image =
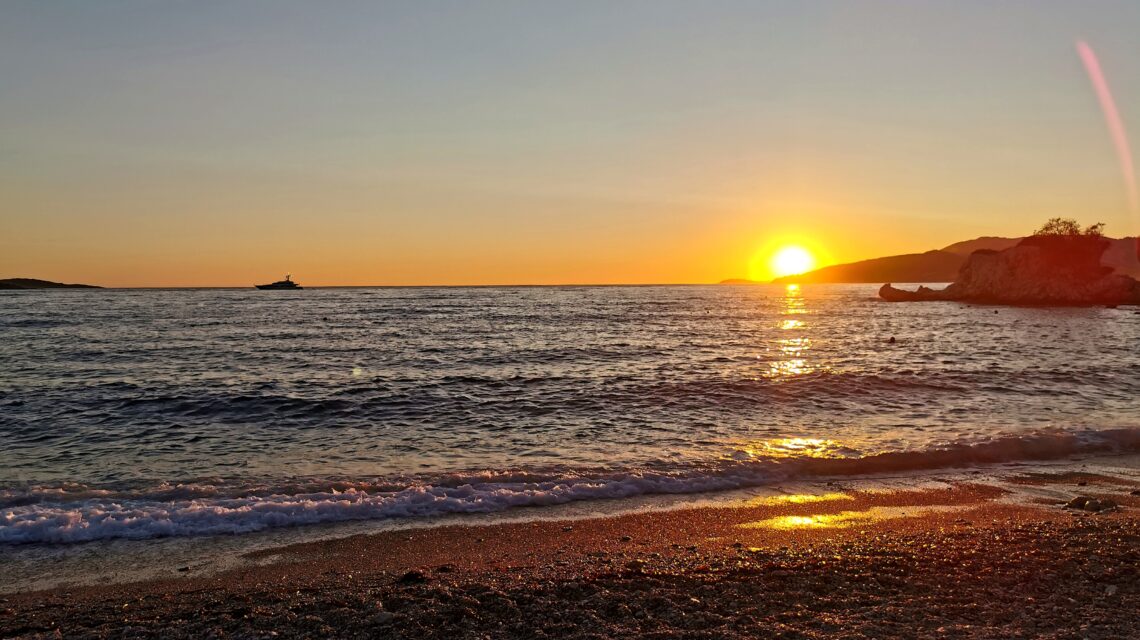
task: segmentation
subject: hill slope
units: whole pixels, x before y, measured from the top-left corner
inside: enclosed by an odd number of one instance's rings
[[[977,250],[984,249],[996,251],[1000,251],[1016,245],[1023,239],[1018,237],[1012,238],[984,236],[974,239],[955,243],[942,248],[942,251],[959,254],[967,256]]]
[[[964,259],[962,255],[939,250],[933,250],[925,253],[897,255],[826,267],[804,274],[774,279],[774,283],[871,283],[896,281],[901,282],[948,282],[954,279]]]

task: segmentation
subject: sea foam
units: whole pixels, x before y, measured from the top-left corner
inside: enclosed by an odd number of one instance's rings
[[[582,472],[527,470],[491,471],[396,480],[301,479],[275,483],[233,482],[172,484],[126,487],[92,487],[76,484],[0,489],[0,543],[73,543],[117,538],[128,539],[249,533],[277,527],[356,520],[426,518],[448,514],[499,512],[518,507],[540,507],[586,500],[616,499],[649,494],[686,494],[759,486],[782,480],[956,468],[1013,461],[1054,459],[1078,454],[1140,451],[1140,429],[1115,429],[1098,431],[1052,432],[928,450],[843,458],[772,458],[730,459],[663,469]]]

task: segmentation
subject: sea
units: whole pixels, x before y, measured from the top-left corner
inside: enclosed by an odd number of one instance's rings
[[[895,304],[879,301],[872,285],[535,287],[132,290],[51,290],[0,292],[0,548],[234,535],[339,522],[429,522],[437,518],[529,510],[532,515],[570,503],[610,504],[652,495],[698,495],[812,479],[984,468],[993,464],[1140,452],[1140,313],[1130,308],[1010,308],[944,302]]]

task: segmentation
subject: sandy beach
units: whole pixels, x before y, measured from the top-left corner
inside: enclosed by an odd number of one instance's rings
[[[1011,482],[1110,501],[1120,507],[1098,513],[1062,507],[1061,500],[1013,503],[1001,487],[967,484],[911,491],[836,490],[755,499],[743,504],[649,512],[571,521],[519,522],[395,531],[265,549],[252,554],[259,564],[200,577],[188,570],[166,580],[8,594],[0,605],[0,634],[4,637],[197,637],[590,638],[636,637],[655,638],[1132,638],[1140,627],[1140,501],[1136,483],[1116,477],[1053,473],[1016,476]]]

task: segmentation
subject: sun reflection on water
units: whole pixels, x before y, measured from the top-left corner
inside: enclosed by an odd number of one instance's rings
[[[803,337],[783,339],[778,341],[781,352],[790,355],[796,355],[805,352],[811,348],[811,339]]]
[[[795,437],[768,440],[752,443],[744,446],[739,450],[750,457],[775,458],[845,458],[850,453],[850,449],[837,441],[828,439]]]
[[[769,377],[791,377],[803,375],[812,371],[806,360],[802,359],[791,359],[770,363],[769,373]]]
[[[812,346],[811,338],[804,336],[778,338],[775,342],[776,358],[768,363],[768,371],[763,375],[771,379],[784,379],[797,377],[815,372],[818,368],[806,358]],[[808,312],[799,286],[795,284],[786,286],[781,313],[785,317],[780,319],[778,327],[782,331],[801,331],[807,329],[807,321],[803,316]]]

